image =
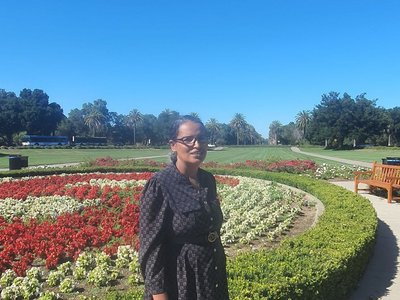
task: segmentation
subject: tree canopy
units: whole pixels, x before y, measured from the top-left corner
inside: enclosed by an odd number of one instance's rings
[[[159,115],[145,114],[134,108],[127,111],[127,115],[109,111],[106,100],[100,99],[83,103],[81,108],[73,108],[66,117],[60,105],[55,102],[50,102],[49,97],[43,90],[37,89],[32,90],[25,88],[18,95],[0,88],[0,145],[12,145],[15,137],[24,133],[40,135],[65,135],[69,137],[78,136],[106,137],[110,143],[119,144],[166,145],[170,135],[169,128],[173,121],[180,116],[179,112],[168,109],[163,110]],[[358,146],[366,144],[395,146],[400,144],[400,108],[396,107],[387,109],[377,106],[377,100],[367,98],[365,93],[358,95],[354,98],[347,93],[341,94],[333,91],[321,96],[321,101],[311,110],[302,110],[295,117],[295,121],[285,125],[278,120],[274,120],[269,126],[268,142],[273,145],[279,144],[288,145],[303,143],[316,144],[338,149]],[[227,124],[218,122],[215,118],[209,119],[205,124],[211,144],[224,145],[250,145],[266,143],[264,139],[246,119],[242,113],[235,113],[232,118]],[[201,119],[198,113],[192,111],[191,115]]]
[[[272,122],[270,126],[270,142],[276,143],[278,139],[284,144],[290,144],[303,142],[307,141],[312,144],[321,145],[335,149],[352,148],[367,144],[378,145],[387,145],[391,146],[396,145],[400,142],[400,108],[396,107],[391,109],[387,109],[377,106],[377,99],[368,99],[364,93],[352,98],[349,94],[345,93],[341,96],[337,91],[322,95],[320,103],[311,111],[300,111],[296,116],[296,127],[301,133],[301,137],[293,140],[287,137],[291,131],[292,138],[296,136],[294,127],[291,129],[291,124],[283,125],[276,121]]]

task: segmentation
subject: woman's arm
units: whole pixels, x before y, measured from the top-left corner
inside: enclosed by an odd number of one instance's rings
[[[147,184],[144,189],[142,197],[140,201],[139,234],[140,241],[139,256],[139,261],[147,292],[153,295],[163,295],[167,290],[166,282],[165,265],[167,260],[166,255],[166,235],[168,231],[168,217],[167,212],[168,208],[167,201],[164,197],[161,187],[153,177]],[[166,298],[153,298],[156,299],[168,299]]]

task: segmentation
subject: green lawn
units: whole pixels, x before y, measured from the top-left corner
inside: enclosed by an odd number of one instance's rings
[[[207,155],[206,161],[213,161],[223,163],[228,163],[244,161],[249,160],[293,160],[298,159],[305,160],[310,159],[318,163],[329,162],[326,160],[317,158],[297,153],[290,150],[290,147],[277,147],[271,146],[267,147],[253,147],[250,146],[246,147],[228,147],[221,151],[209,151]]]
[[[48,164],[52,164],[74,162],[82,162],[99,157],[112,156],[110,157],[121,159],[128,158],[149,157],[153,160],[162,161],[168,160],[167,156],[170,151],[166,149],[6,149],[0,149],[0,168],[8,168],[8,154],[18,154],[29,157],[29,166]]]
[[[8,155],[13,154],[18,154],[28,156],[30,166],[38,165],[88,161],[93,158],[109,156],[119,159],[138,158],[149,158],[156,161],[162,162],[169,161],[168,154],[170,149],[2,149],[0,152],[0,169],[4,169],[8,168]],[[325,163],[338,164],[334,162],[322,159],[297,153],[291,151],[289,147],[255,147],[250,146],[246,147],[226,147],[222,150],[218,151],[209,151],[205,162],[213,161],[223,163],[231,163],[249,160],[271,160],[310,159],[318,163]],[[305,147],[300,150],[308,152],[329,156],[362,161],[371,162],[376,161],[381,162],[381,159],[389,156],[400,157],[400,148],[389,148],[385,149],[379,148],[370,148],[358,150],[337,151],[333,150],[326,150],[316,147]]]
[[[335,157],[353,160],[368,162],[375,162],[373,161],[381,162],[382,158],[391,157],[400,157],[400,148],[369,148],[354,150],[325,150],[321,147],[322,148],[316,147],[302,147],[301,150],[307,152],[314,153],[322,155]]]
[[[0,150],[0,169],[4,169],[8,168],[8,155],[13,154],[18,154],[29,157],[29,166],[49,164],[53,164],[75,162],[83,162],[95,158],[109,156],[119,159],[138,158],[148,158],[160,162],[169,161],[168,154],[170,149],[6,149]],[[209,151],[207,156],[206,161],[213,161],[223,163],[229,163],[250,160],[277,160],[300,159],[310,159],[319,163],[328,162],[327,160],[311,157],[305,155],[292,152],[289,147],[250,147],[226,147],[220,151]]]

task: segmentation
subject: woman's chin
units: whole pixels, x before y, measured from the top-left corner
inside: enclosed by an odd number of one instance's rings
[[[205,155],[195,155],[193,156],[192,156],[190,161],[194,164],[201,164],[205,159]]]

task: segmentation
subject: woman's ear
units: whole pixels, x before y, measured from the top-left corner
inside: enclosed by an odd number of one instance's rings
[[[171,151],[176,152],[175,147],[176,149],[176,143],[174,141],[170,140],[169,143]]]

